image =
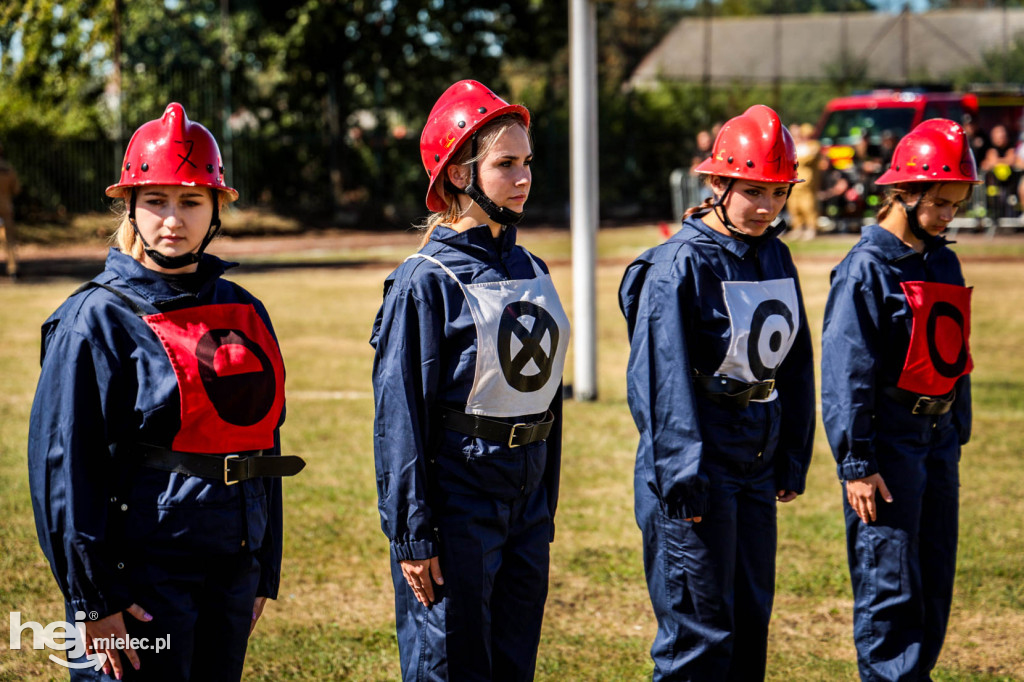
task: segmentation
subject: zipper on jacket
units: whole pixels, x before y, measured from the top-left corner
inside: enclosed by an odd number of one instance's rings
[[[513,280],[512,279],[511,273],[507,265],[505,255],[499,251],[498,260],[504,273],[505,279],[507,281]]]
[[[758,281],[764,281],[765,277],[759,254],[759,247],[750,247],[757,274]]]

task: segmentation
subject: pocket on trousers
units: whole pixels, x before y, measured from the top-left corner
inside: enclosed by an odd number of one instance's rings
[[[910,583],[908,558],[909,540],[907,531],[897,528],[860,525],[856,548],[857,560],[861,573],[860,580],[863,586],[858,591],[855,599],[857,606],[874,611],[904,601],[909,597]]]

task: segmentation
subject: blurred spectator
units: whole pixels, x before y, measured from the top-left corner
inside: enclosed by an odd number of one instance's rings
[[[859,192],[863,197],[863,202],[866,206],[865,217],[872,216],[875,207],[879,205],[881,197],[881,193],[875,182],[889,167],[897,139],[891,130],[884,130],[881,135],[879,144],[875,145],[870,144],[867,132],[856,149],[855,162],[857,171],[856,178],[861,187]]]
[[[1018,180],[1020,173],[1017,169],[1018,162],[1015,146],[1010,140],[1007,130],[1004,125],[997,125],[992,128],[990,135],[990,145],[980,164],[980,169],[984,174],[988,204],[988,215],[992,218],[1016,217],[1018,213]]]
[[[694,153],[691,159],[690,168],[691,172],[698,165],[710,156],[713,148],[713,139],[708,130],[700,130],[697,134],[695,139],[696,145]]]
[[[971,113],[963,115],[963,126],[976,160],[979,164],[985,158],[989,145],[988,137],[984,131],[979,128]]]
[[[803,239],[814,239],[819,215],[817,202],[820,185],[819,159],[820,155],[820,143],[813,138],[813,126],[807,123],[790,125],[790,130],[795,142],[797,157],[797,176],[805,182],[794,184],[787,205],[790,216],[790,228],[794,236]]]
[[[846,231],[848,227],[847,222],[848,205],[847,194],[851,188],[850,180],[845,173],[834,166],[827,155],[821,154],[818,160],[818,166],[820,181],[820,188],[818,192],[818,198],[822,212],[834,223],[836,231]]]
[[[890,166],[892,157],[898,140],[892,130],[886,129],[882,131],[878,157],[881,163],[881,171],[884,172]]]
[[[0,145],[0,235],[5,245],[7,265],[7,276],[12,280],[16,278],[18,269],[16,256],[17,236],[14,220],[13,197],[20,193],[21,187],[16,171],[5,157],[2,145]]]
[[[709,131],[701,129],[697,134],[695,139],[696,145],[690,164],[690,173],[694,175],[694,168],[712,155],[713,143],[714,139]],[[712,197],[712,192],[701,175],[701,180],[699,184],[698,203],[702,202],[706,199]]]
[[[1014,166],[1016,162],[1016,156],[1015,145],[1010,143],[1008,132],[1004,125],[997,125],[991,130],[990,144],[981,162],[981,170],[989,171],[1000,165]]]
[[[870,140],[870,129],[864,129],[863,133],[853,146],[854,150],[854,164],[862,173],[878,173],[880,168],[880,162],[874,154]]]
[[[1017,187],[1017,208],[1020,212],[1024,207],[1024,130],[1018,135],[1018,142],[1015,151],[1016,161],[1014,169],[1020,177]]]

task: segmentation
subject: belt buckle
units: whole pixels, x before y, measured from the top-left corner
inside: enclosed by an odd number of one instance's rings
[[[775,379],[773,378],[762,382],[762,384],[768,386],[768,397],[774,392],[775,388]]]
[[[508,447],[513,448],[520,447],[520,445],[513,443],[515,436],[516,429],[519,427],[525,427],[527,423],[517,423],[512,425],[512,427],[510,431],[510,435],[508,441]]]
[[[229,480],[229,467],[228,462],[232,459],[240,459],[240,456],[236,454],[229,454],[224,457],[224,464],[223,479],[225,484],[229,486],[237,484],[240,481],[236,480]]]
[[[922,410],[932,403],[934,401],[927,396],[918,396],[912,409],[912,414],[916,415],[923,414]]]

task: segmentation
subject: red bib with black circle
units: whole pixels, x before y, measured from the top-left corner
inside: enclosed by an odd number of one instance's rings
[[[278,344],[251,304],[215,304],[147,316],[143,318],[157,336],[167,353],[177,379],[181,400],[181,427],[172,444],[173,449],[186,452],[229,453],[271,448],[284,404],[284,367]]]
[[[911,338],[905,363],[898,382],[899,388],[926,396],[940,396],[950,393],[959,377],[971,372],[973,365],[969,347],[971,288],[950,284],[916,281],[900,283],[912,313]]]

